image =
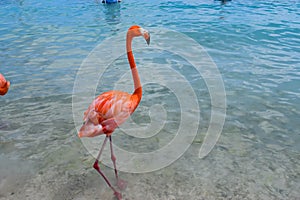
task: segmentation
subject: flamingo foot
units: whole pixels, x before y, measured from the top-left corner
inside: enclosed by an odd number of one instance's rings
[[[120,190],[124,190],[127,186],[127,182],[121,179],[118,179],[117,181],[117,185]]]
[[[115,190],[114,194],[118,200],[122,200],[122,196],[121,193],[120,193],[116,191]]]

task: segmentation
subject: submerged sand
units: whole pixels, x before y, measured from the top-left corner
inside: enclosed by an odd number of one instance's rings
[[[295,177],[287,177],[282,165],[278,162],[276,168],[271,170],[267,160],[273,155],[267,153],[263,159],[258,158],[251,160],[250,156],[255,155],[248,153],[245,145],[243,151],[235,151],[235,146],[228,150],[224,144],[219,144],[209,156],[201,160],[196,156],[200,145],[195,142],[181,158],[171,165],[161,170],[153,172],[141,174],[120,173],[121,178],[128,182],[127,188],[122,193],[124,200],[152,200],[156,199],[163,200],[172,200],[176,199],[180,200],[191,199],[199,200],[220,199],[234,199],[238,200],[243,199],[296,199],[299,197],[299,182],[297,182]],[[18,168],[13,169],[13,174],[2,175],[7,171],[1,166],[1,186],[0,200],[74,200],[83,200],[87,199],[110,200],[116,199],[103,180],[91,166],[93,162],[93,158],[87,154],[82,159],[81,154],[84,150],[82,149],[78,151],[70,153],[70,158],[76,157],[81,158],[76,161],[72,159],[63,161],[55,165],[51,165],[44,170],[40,165],[37,172],[29,167],[33,163],[28,163],[24,164],[23,171]],[[114,184],[114,174],[112,169],[102,166],[104,171]],[[17,166],[15,161],[10,163],[6,163],[12,166]]]

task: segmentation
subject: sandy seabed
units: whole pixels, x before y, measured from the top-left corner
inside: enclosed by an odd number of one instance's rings
[[[124,200],[139,200],[143,199],[148,200],[177,200],[193,199],[197,200],[232,199],[247,199],[251,200],[264,199],[283,199],[296,200],[299,195],[299,183],[294,179],[285,176],[285,172],[279,165],[274,169],[269,169],[268,162],[268,155],[266,155],[265,163],[253,162],[247,155],[247,147],[242,151],[234,151],[235,146],[230,150],[225,147],[226,140],[223,140],[223,144],[219,144],[209,156],[204,159],[200,159],[196,156],[199,149],[199,144],[193,144],[183,156],[171,165],[161,170],[153,172],[141,174],[133,174],[120,172],[120,177],[128,182],[127,187],[122,193]],[[45,170],[41,170],[36,173],[29,167],[30,163],[23,162],[22,169],[18,168],[18,162],[15,161],[1,165],[0,200],[18,200],[22,199],[27,200],[88,200],[92,199],[99,200],[112,200],[116,199],[111,190],[92,167],[93,159],[90,155],[86,155],[84,159],[78,159],[78,161],[62,162],[54,166],[49,167]],[[115,182],[114,173],[112,169],[102,166],[104,172],[114,184]],[[11,174],[4,175],[7,168],[10,168]],[[80,156],[73,152],[71,157]]]

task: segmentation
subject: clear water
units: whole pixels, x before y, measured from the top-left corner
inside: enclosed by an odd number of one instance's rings
[[[5,0],[0,2],[0,71],[11,83],[11,88],[8,94],[0,98],[0,199],[113,199],[113,195],[99,176],[91,168],[94,159],[86,150],[76,135],[72,112],[72,98],[73,86],[77,71],[83,61],[98,43],[120,31],[125,31],[131,24],[138,24],[149,29],[164,27],[183,33],[197,41],[206,49],[217,65],[223,78],[227,96],[227,111],[226,120],[221,137],[212,152],[204,159],[199,159],[198,154],[210,117],[210,101],[206,86],[202,79],[186,72],[197,92],[201,111],[201,122],[198,135],[185,154],[171,165],[161,170],[144,174],[121,173],[122,178],[128,181],[128,188],[122,192],[125,199],[300,199],[300,127],[299,123],[300,109],[300,67],[299,63],[300,51],[300,1],[230,1],[226,3],[211,0],[199,1],[194,0],[182,1],[139,1],[125,0],[119,5],[104,6],[98,1],[81,0],[69,1]],[[178,117],[176,109],[169,112],[168,124],[165,128],[169,135],[162,136],[164,140],[152,139],[148,142],[137,140],[124,139],[120,131],[114,135],[115,142],[125,148],[137,148],[141,152],[159,148],[165,144],[165,140],[170,140],[173,132],[178,126]],[[145,85],[143,101],[133,117],[139,123],[148,123],[148,107],[154,103],[161,102],[165,105],[177,105],[176,97],[170,95],[166,98],[166,89],[153,85]],[[112,67],[107,76],[118,77],[124,72],[122,68]],[[98,87],[99,92],[111,89],[108,81]],[[153,58],[153,62],[163,62],[169,56],[161,53],[161,57]],[[113,178],[112,169],[104,168],[109,177]],[[140,62],[146,59],[145,54],[139,54]],[[127,65],[123,57],[120,62],[127,70]]]

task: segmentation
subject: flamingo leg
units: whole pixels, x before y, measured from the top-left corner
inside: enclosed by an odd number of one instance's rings
[[[118,200],[122,200],[122,196],[121,193],[118,192],[111,184],[108,179],[101,170],[99,166],[99,160],[105,146],[107,141],[107,138],[110,136],[106,136],[106,137],[100,150],[95,162],[93,166],[96,171],[101,175],[106,182],[109,187],[114,191],[114,195],[116,196]]]
[[[126,188],[127,183],[123,180],[118,177],[118,174],[116,166],[116,157],[113,152],[112,138],[113,137],[109,136],[110,144],[111,155],[111,159],[113,163],[115,174],[117,181],[117,186],[122,190]]]
[[[111,155],[111,159],[113,163],[115,174],[117,181],[118,179],[118,173],[116,167],[116,158],[113,152],[112,142],[112,138],[113,137],[109,136],[110,144]]]

